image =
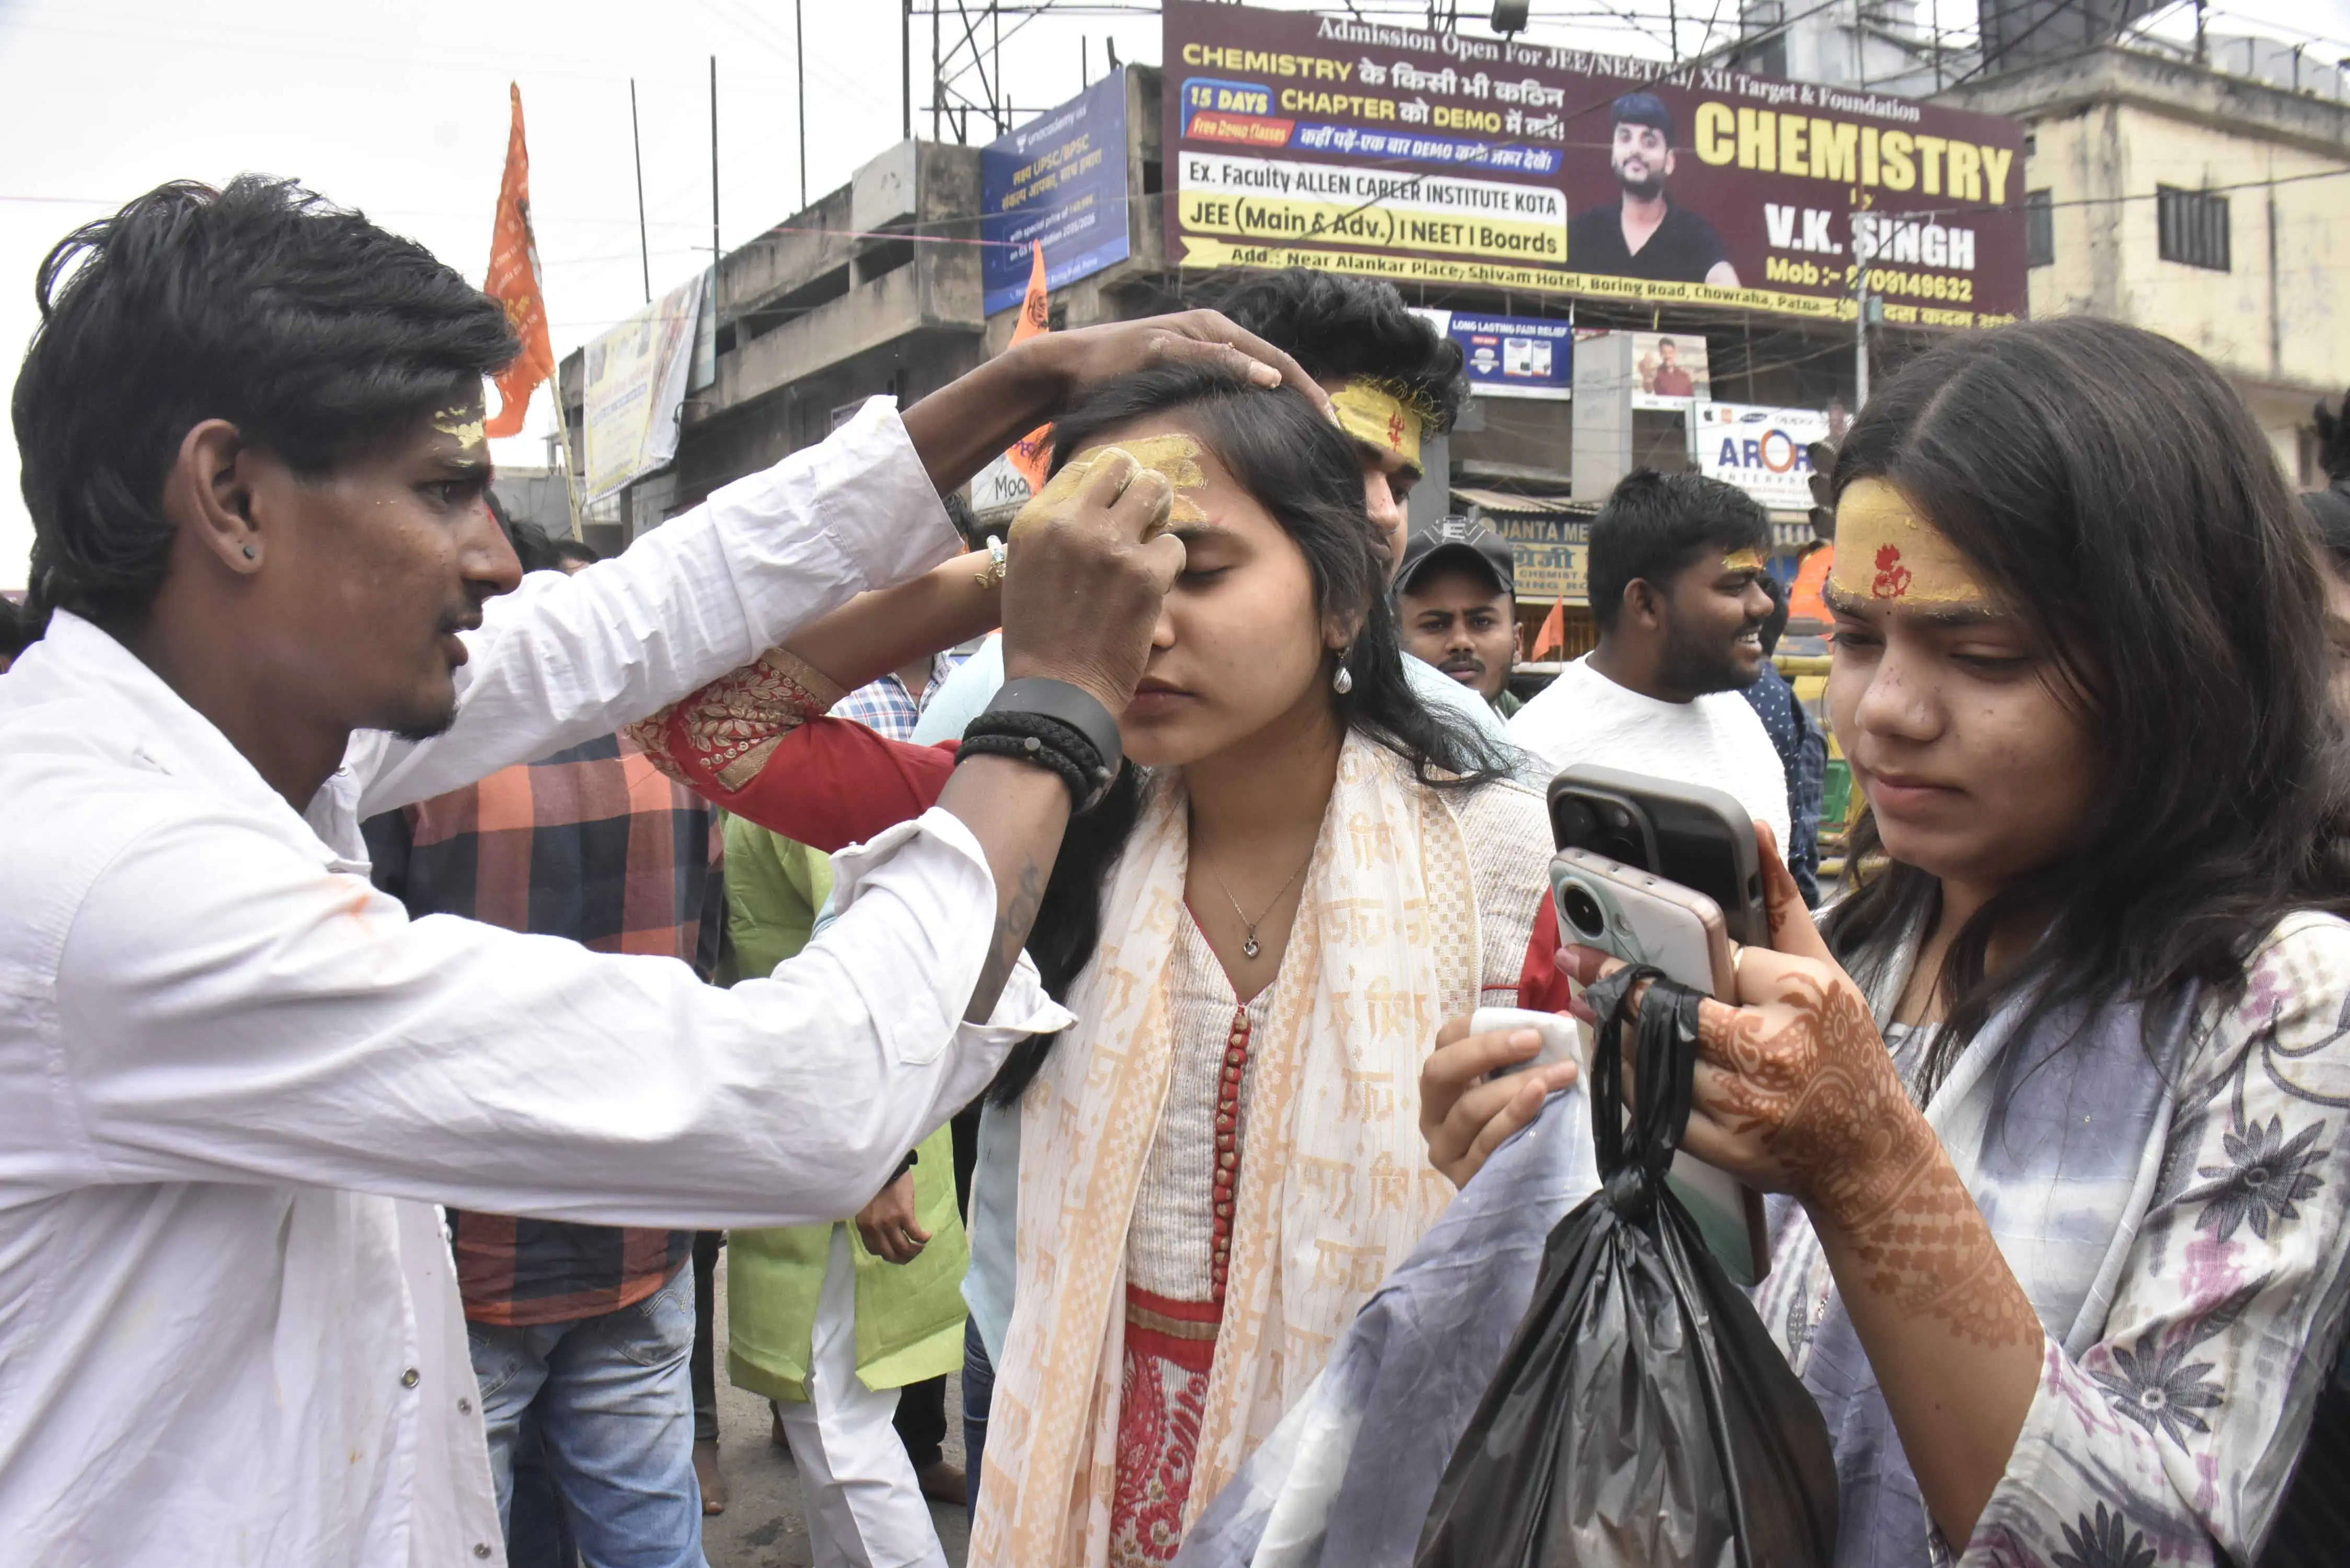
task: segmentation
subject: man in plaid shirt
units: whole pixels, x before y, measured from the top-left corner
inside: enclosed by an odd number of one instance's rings
[[[696,1325],[691,1233],[452,1211],[456,1267],[509,1555],[516,1563],[553,1560],[554,1542],[536,1539],[530,1510],[516,1529],[514,1480],[518,1438],[534,1424],[571,1534],[596,1564],[701,1563],[702,1502],[692,1461],[694,1415],[688,1364]],[[597,951],[656,954],[687,961],[707,980],[725,926],[721,853],[714,812],[699,797],[660,774],[633,744],[608,735],[364,824],[378,885],[405,904],[412,919],[443,913],[577,941]]]

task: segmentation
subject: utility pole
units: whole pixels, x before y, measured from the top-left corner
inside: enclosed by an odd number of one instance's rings
[[[1867,332],[1870,298],[1868,289],[1868,261],[1862,259],[1856,270],[1856,394],[1853,412],[1856,418],[1869,397],[1870,370]]]
[[[629,87],[632,145],[635,164],[640,240],[640,261],[643,275],[643,288],[645,302],[650,304],[649,238],[647,229],[636,83],[631,78]]]
[[[718,114],[716,60],[714,54],[710,57],[711,144],[712,211],[711,229],[713,280],[721,259]]]
[[[806,123],[805,37],[804,31],[803,0],[794,0],[795,86],[798,109],[798,123],[797,133],[800,183],[800,208],[804,213],[808,205],[808,197]]]
[[[901,0],[901,140],[912,140],[911,93],[910,20],[912,10],[912,0]]]
[[[931,0],[931,87],[933,130],[933,142],[942,140],[941,64],[941,24],[939,11],[939,0]]]

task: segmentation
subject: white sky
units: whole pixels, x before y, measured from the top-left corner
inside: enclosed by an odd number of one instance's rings
[[[8,377],[36,320],[30,284],[39,259],[62,234],[167,179],[220,182],[246,170],[292,176],[427,245],[477,282],[485,265],[507,134],[507,81],[522,86],[532,161],[533,208],[558,357],[620,320],[642,303],[627,84],[637,79],[654,291],[664,291],[707,264],[710,232],[709,56],[718,55],[722,244],[732,249],[801,207],[790,0],[0,0],[0,348]],[[806,6],[807,190],[821,195],[899,135],[899,6],[890,0],[815,0]],[[1006,75],[1019,105],[1055,104],[1079,90],[1081,39],[1097,77],[1108,37],[1127,62],[1159,62],[1159,18],[1133,14],[1004,18]],[[1533,37],[1660,55],[1668,1],[1583,0],[1537,0]],[[2350,38],[2350,0],[2232,0],[2212,28]],[[22,587],[30,538],[12,435],[0,440],[0,587]],[[554,422],[550,393],[540,391],[525,435],[498,445],[500,462],[536,466]],[[927,137],[928,23],[915,19],[917,133]],[[1678,0],[1683,52],[1695,50],[1705,0]],[[1363,15],[1424,17],[1425,8],[1393,0],[1355,0]],[[1485,5],[1463,0],[1463,27],[1482,33]],[[1941,0],[1941,21],[1951,26],[1971,0]],[[1740,0],[1722,0],[1714,16],[1734,16]]]

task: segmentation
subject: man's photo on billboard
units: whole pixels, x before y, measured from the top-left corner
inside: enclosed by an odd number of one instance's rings
[[[1613,103],[1610,163],[1618,189],[1617,199],[1575,216],[1569,224],[1568,265],[1581,273],[1735,287],[1740,281],[1719,233],[1709,221],[1671,200],[1665,189],[1675,169],[1674,124],[1670,110],[1657,95],[1643,91],[1623,95]]]

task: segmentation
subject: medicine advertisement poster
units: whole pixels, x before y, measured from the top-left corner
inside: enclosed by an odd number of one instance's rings
[[[984,314],[992,315],[1021,305],[1031,275],[1033,243],[1043,243],[1048,291],[1101,270],[1128,256],[1127,73],[1122,67],[1096,82],[1077,97],[1001,138],[981,151]]]
[[[2022,128],[2014,121],[1857,91],[1388,22],[1183,0],[1165,0],[1165,142],[1169,254],[1186,267],[1313,265],[1417,282],[1766,310],[1812,317],[1852,319],[1862,262],[1888,323],[1961,327],[2005,323],[2024,311]]]
[[[641,309],[618,327],[591,341],[587,349],[584,394],[584,457],[588,501],[599,500],[669,463],[675,455],[683,401],[694,366],[697,332],[708,275],[705,271]]]
[[[1424,308],[1415,311],[1462,348],[1465,372],[1475,392],[1482,395],[1565,400],[1572,398],[1574,327],[1567,319],[1492,316],[1457,310]]]
[[[1808,483],[1811,471],[1807,447],[1828,438],[1828,415],[1817,410],[1719,402],[1698,402],[1691,410],[1691,438],[1699,468],[1704,475],[1736,485],[1771,512],[1804,512],[1814,504]],[[1807,526],[1797,538],[1808,539]]]

